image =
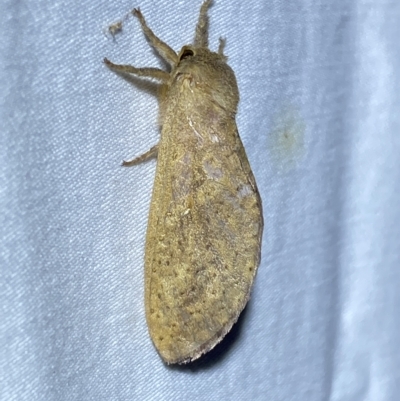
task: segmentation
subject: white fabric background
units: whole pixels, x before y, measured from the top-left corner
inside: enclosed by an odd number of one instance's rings
[[[249,306],[230,336],[214,352],[193,364],[180,368],[164,366],[152,345],[146,329],[143,301],[143,260],[145,228],[155,167],[155,160],[127,170],[119,166],[122,159],[139,155],[157,142],[157,102],[153,95],[110,72],[101,62],[104,56],[117,63],[130,63],[137,66],[162,66],[132,17],[115,41],[104,36],[102,29],[139,5],[153,30],[176,50],[193,39],[200,1],[157,0],[84,2],[4,0],[0,3],[0,206],[0,400],[266,400],[395,401],[399,399],[400,355],[399,351],[400,317],[400,6],[399,0],[338,0],[334,1],[278,0],[216,1],[210,10],[211,46],[216,50],[220,34],[228,39],[225,51],[237,77],[242,96],[237,121],[263,200],[265,220],[262,260]]]

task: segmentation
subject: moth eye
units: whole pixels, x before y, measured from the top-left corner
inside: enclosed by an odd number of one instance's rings
[[[182,54],[180,58],[180,61],[184,59],[186,59],[190,57],[194,56],[194,52],[193,51],[189,49],[185,49]]]

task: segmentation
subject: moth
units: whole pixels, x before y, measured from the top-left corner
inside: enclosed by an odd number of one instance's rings
[[[145,303],[147,324],[151,338],[160,356],[167,364],[184,363],[195,360],[219,343],[237,320],[248,300],[259,263],[263,225],[261,198],[236,126],[235,118],[239,97],[237,82],[233,71],[228,65],[223,50],[224,41],[220,39],[218,53],[208,49],[208,9],[212,0],[205,0],[201,7],[193,44],[184,45],[178,54],[152,32],[139,9],[133,11],[150,43],[170,66],[170,71],[153,68],[138,68],[128,65],[117,65],[104,58],[105,64],[114,71],[160,81],[160,114],[161,136],[159,143],[144,154],[130,161],[122,162],[126,166],[133,166],[156,155],[157,165],[147,228],[145,252]]]

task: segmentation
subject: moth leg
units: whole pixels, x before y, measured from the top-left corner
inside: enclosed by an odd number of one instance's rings
[[[148,150],[148,151],[141,155],[131,160],[127,161],[124,160],[122,163],[122,166],[129,167],[136,165],[148,160],[157,156],[158,152],[158,144]]]
[[[208,48],[208,30],[209,22],[207,13],[210,6],[213,0],[207,0],[203,2],[203,3],[200,9],[199,19],[197,24],[196,29],[194,44],[197,47],[204,47]]]
[[[110,61],[106,58],[104,58],[104,62],[108,68],[120,73],[133,74],[142,77],[153,78],[158,80],[162,82],[167,82],[171,76],[167,72],[160,69],[148,67],[142,68],[137,68],[130,65],[121,65],[115,64]]]
[[[134,9],[132,12],[133,15],[139,19],[143,32],[150,42],[153,47],[158,51],[161,56],[169,65],[174,66],[178,63],[178,56],[174,50],[167,44],[157,37],[153,32],[147,25],[144,17],[139,9]]]

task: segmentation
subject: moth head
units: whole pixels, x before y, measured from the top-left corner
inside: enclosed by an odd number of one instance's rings
[[[235,113],[239,96],[236,80],[233,72],[226,62],[226,57],[217,53],[210,51],[208,48],[189,45],[184,45],[178,55],[178,62],[171,73],[175,80],[180,81],[185,81],[190,86],[190,90],[203,94],[206,98],[210,97],[224,108]]]

